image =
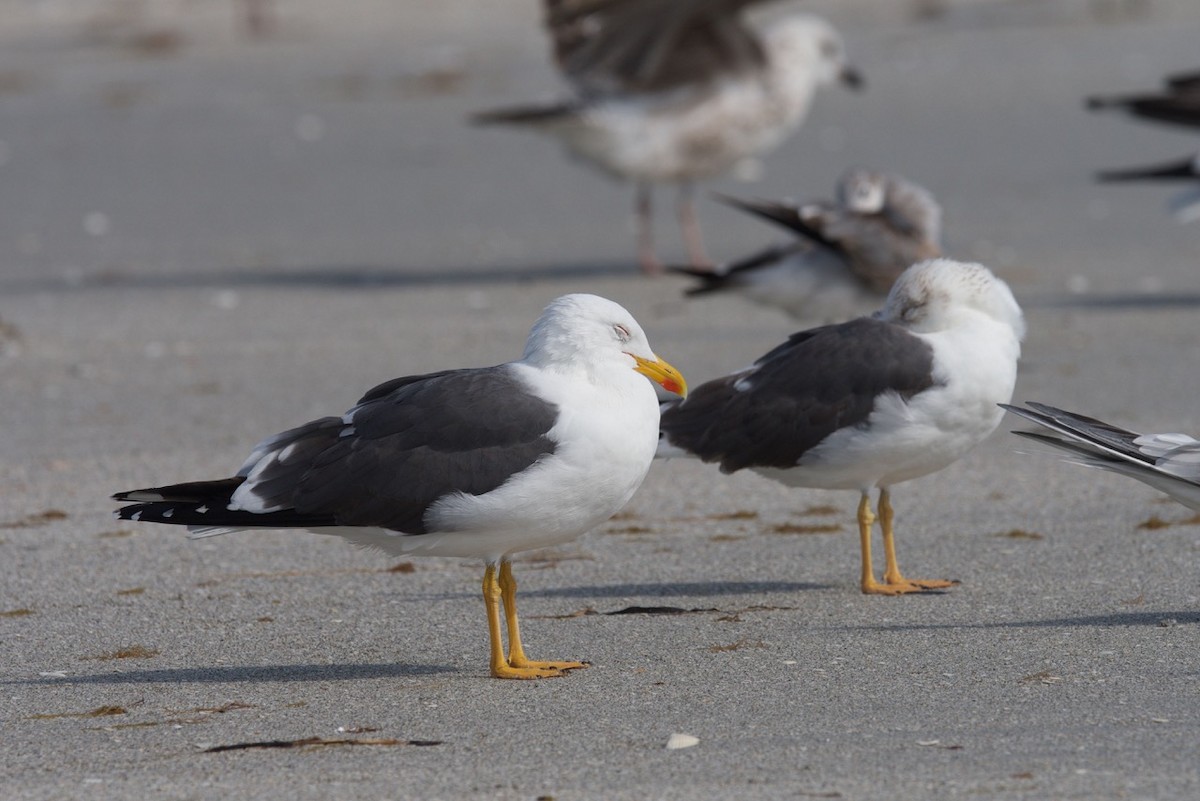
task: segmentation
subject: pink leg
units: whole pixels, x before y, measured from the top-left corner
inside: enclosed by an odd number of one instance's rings
[[[707,255],[693,201],[693,185],[689,182],[681,184],[678,202],[678,211],[680,226],[686,250],[693,266],[700,267],[712,267],[712,261]]]
[[[643,273],[650,275],[656,275],[661,273],[663,269],[662,263],[657,259],[655,254],[652,225],[652,211],[651,186],[646,183],[638,183],[636,189],[635,211],[636,215],[638,260]]]

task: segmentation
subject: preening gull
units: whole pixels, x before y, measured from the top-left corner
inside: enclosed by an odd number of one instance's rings
[[[493,367],[451,370],[390,380],[371,390],[343,416],[322,418],[261,441],[234,477],[117,493],[114,500],[134,502],[116,512],[120,519],[184,525],[197,537],[255,528],[296,528],[334,535],[393,554],[475,557],[486,561],[483,592],[488,618],[491,674],[500,678],[543,678],[585,666],[583,662],[535,661],[526,658],[519,633],[510,558],[515,552],[565,543],[618,512],[640,486],[655,453],[659,412],[656,392],[646,377],[673,393],[687,391],[681,374],[654,354],[641,327],[622,306],[594,295],[573,294],[552,301],[532,328],[521,360]],[[502,602],[510,641],[507,658],[503,651],[499,606]]]
[[[981,265],[938,259],[913,265],[896,281],[881,310],[872,316],[799,332],[743,370],[698,386],[685,400],[667,402],[663,408],[659,456],[688,455],[719,464],[723,473],[749,469],[793,487],[855,490],[862,494],[857,514],[862,556],[861,587],[864,593],[897,594],[949,587],[954,581],[905,579],[898,566],[894,549],[891,486],[937,471],[956,461],[995,429],[1004,414],[997,404],[1011,399],[1024,327],[1023,316],[1007,285]],[[887,563],[882,584],[876,580],[871,557],[872,526],[879,519]],[[879,488],[878,519],[871,509],[869,491]]]
[[[760,304],[779,308],[796,317],[809,317],[818,312],[827,319],[860,314],[878,303],[902,272],[914,263],[941,256],[941,206],[927,189],[898,174],[863,168],[852,168],[839,179],[835,201],[789,202],[751,201],[722,197],[726,203],[782,226],[797,236],[792,242],[774,246],[724,266],[709,269],[685,267],[671,268],[699,279],[701,283],[686,291],[689,296],[733,290]]]
[[[1101,421],[1044,404],[1031,402],[1024,407],[1001,404],[1010,412],[1040,425],[1054,433],[1018,431],[1014,433],[1065,452],[1067,462],[1098,468],[1134,478],[1155,488],[1196,511],[1200,511],[1200,442],[1188,435],[1174,433],[1154,434],[1138,434]]]
[[[571,153],[614,177],[635,182],[639,261],[646,272],[658,272],[651,225],[651,184],[668,182],[680,186],[679,215],[685,243],[693,263],[708,263],[691,199],[692,182],[729,170],[738,162],[773,150],[804,121],[816,89],[840,80],[851,87],[861,86],[861,76],[847,64],[841,37],[827,21],[808,15],[790,15],[761,32],[746,23],[742,11],[766,0],[545,0],[545,21],[551,35],[556,63],[569,83],[573,95],[567,100],[483,112],[474,116],[475,123],[522,125],[560,139]]]

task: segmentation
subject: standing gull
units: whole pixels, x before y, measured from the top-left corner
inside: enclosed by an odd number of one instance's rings
[[[1187,435],[1174,433],[1142,435],[1101,421],[1044,404],[1029,402],[1027,408],[1002,404],[1010,412],[1040,425],[1057,435],[1040,432],[1013,431],[1017,434],[1066,452],[1065,460],[1081,465],[1098,468],[1134,478],[1164,493],[1196,511],[1200,511],[1200,441]]]
[[[483,594],[488,617],[491,674],[499,678],[544,678],[585,666],[583,662],[535,661],[526,658],[519,634],[511,560],[515,552],[561,544],[577,537],[617,512],[638,489],[654,456],[659,413],[656,392],[643,375],[675,394],[687,390],[682,376],[654,354],[641,327],[623,307],[594,295],[574,294],[552,301],[532,328],[521,360],[493,367],[451,370],[391,380],[374,388],[343,416],[322,418],[261,441],[234,477],[117,493],[114,500],[134,502],[118,510],[119,519],[186,525],[192,538],[246,529],[297,528],[340,537],[393,554],[475,557],[484,559]],[[499,608],[503,603],[510,648],[504,655]]]
[[[878,303],[903,271],[916,262],[941,256],[941,207],[929,191],[900,175],[856,167],[846,172],[838,182],[836,200],[803,203],[756,201],[722,198],[728,204],[781,225],[797,235],[793,242],[771,247],[723,267],[712,269],[678,267],[673,269],[700,279],[701,283],[686,291],[690,295],[736,290],[755,302],[781,309],[798,318],[818,312],[828,316]]]
[[[1023,316],[1007,285],[981,265],[937,259],[912,266],[896,281],[881,310],[873,316],[799,332],[742,371],[700,385],[686,400],[664,403],[659,456],[688,455],[719,464],[724,474],[747,468],[792,487],[856,490],[862,495],[857,512],[861,549],[861,588],[864,593],[892,595],[948,587],[953,581],[905,579],[898,567],[893,540],[892,485],[938,471],[957,460],[995,429],[1004,414],[997,404],[1011,399],[1024,327]],[[887,563],[882,584],[876,580],[871,557],[872,526],[877,518],[870,506],[870,490],[879,488],[878,513]]]
[[[679,217],[684,240],[692,263],[708,264],[691,198],[692,182],[726,171],[740,161],[773,150],[803,122],[816,89],[839,80],[854,88],[862,84],[859,74],[847,65],[842,38],[826,20],[806,15],[790,15],[761,33],[745,23],[743,10],[767,0],[545,0],[545,19],[552,38],[556,62],[571,86],[572,96],[565,101],[487,111],[474,116],[476,123],[523,125],[560,139],[571,153],[615,177],[635,182],[639,261],[644,271],[656,272],[662,268],[655,255],[651,221],[651,184],[670,183],[680,186]]]

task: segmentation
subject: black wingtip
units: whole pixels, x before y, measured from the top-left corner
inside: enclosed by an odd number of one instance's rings
[[[791,202],[748,200],[718,193],[713,193],[713,198],[724,204],[766,220],[821,246],[838,250],[837,244],[831,240],[818,228],[806,219],[799,206]]]
[[[1096,173],[1097,179],[1102,182],[1119,182],[1143,180],[1176,180],[1200,178],[1200,167],[1197,163],[1200,159],[1193,157],[1184,160],[1151,166],[1100,171]]]

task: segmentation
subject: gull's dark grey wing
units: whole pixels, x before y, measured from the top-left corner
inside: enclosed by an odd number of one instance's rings
[[[661,422],[661,435],[669,444],[685,450],[707,462],[719,462],[723,473],[754,467],[788,468],[800,463],[805,453],[837,430],[864,424],[881,395],[894,394],[906,400],[934,386],[932,348],[923,340],[894,325],[869,317],[800,332],[755,362],[751,368],[704,384],[693,390],[685,400],[665,405]]]
[[[554,452],[555,444],[548,434],[557,421],[557,407],[533,393],[507,365],[399,378],[378,386],[342,417],[325,417],[263,441],[235,478],[118,493],[114,499],[136,502],[117,511],[120,518],[214,528],[360,526],[378,527],[410,534],[426,533],[424,514],[437,501],[451,493],[486,494]],[[235,497],[240,509],[228,509]]]

